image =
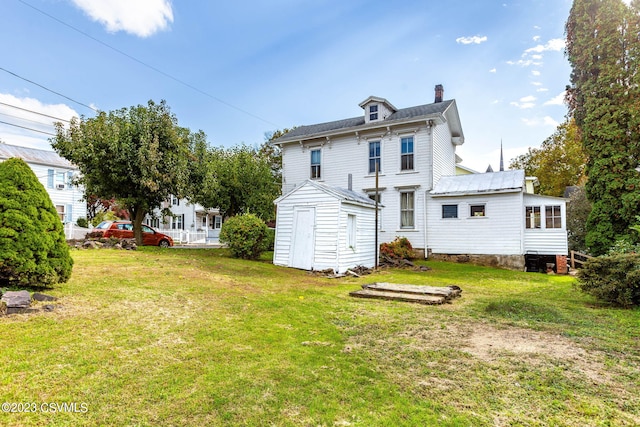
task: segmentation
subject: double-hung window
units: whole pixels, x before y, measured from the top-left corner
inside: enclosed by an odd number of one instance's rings
[[[369,106],[369,120],[372,121],[378,120],[378,105],[373,105]]]
[[[527,229],[537,229],[541,228],[541,217],[540,206],[527,206],[525,209],[525,220]]]
[[[369,173],[372,174],[376,172],[376,164],[377,166],[377,172],[381,172],[381,141],[374,141],[369,143]]]
[[[401,203],[401,222],[400,226],[404,229],[409,228],[415,228],[415,223],[414,219],[415,215],[415,192],[411,191],[410,191],[400,193]]]
[[[321,149],[315,149],[311,151],[311,171],[310,175],[311,179],[321,179]]]
[[[414,137],[402,137],[401,140],[401,171],[414,170]]]
[[[458,205],[456,204],[453,204],[449,205],[442,205],[442,217],[443,219],[447,219],[458,218]]]
[[[561,219],[561,208],[558,204],[557,206],[545,206],[545,225],[547,229],[556,228],[562,228]]]

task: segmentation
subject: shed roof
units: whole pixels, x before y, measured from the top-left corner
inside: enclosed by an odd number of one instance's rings
[[[430,194],[434,196],[450,196],[480,193],[513,192],[523,190],[525,183],[525,174],[523,170],[512,170],[478,174],[447,176],[442,176]]]
[[[416,119],[444,114],[449,107],[455,102],[453,99],[441,102],[428,104],[400,109],[389,115],[386,119],[367,124],[365,120],[364,116],[360,116],[346,119],[316,124],[297,127],[281,137],[275,140],[274,143],[278,144],[305,139],[318,135],[344,130],[352,130],[357,131],[359,127],[376,127],[389,125],[395,121],[404,121],[412,119]]]
[[[59,156],[56,152],[12,145],[0,143],[0,159],[19,158],[23,160],[27,163],[39,164],[49,166],[54,166],[72,169],[77,169],[71,162]]]
[[[315,181],[308,179],[274,201],[276,204],[286,198],[291,194],[297,191],[305,185],[309,185],[319,190],[335,197],[344,202],[357,204],[375,208],[375,201],[371,199],[366,195],[350,190],[331,186]]]

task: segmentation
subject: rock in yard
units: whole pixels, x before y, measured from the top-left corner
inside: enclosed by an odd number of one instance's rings
[[[1,300],[6,303],[7,308],[26,308],[30,307],[31,301],[31,296],[29,292],[25,290],[21,291],[8,291],[3,294]]]
[[[32,295],[33,300],[43,302],[57,301],[57,298],[52,296],[36,292]]]

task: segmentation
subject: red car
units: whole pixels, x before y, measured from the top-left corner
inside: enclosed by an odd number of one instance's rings
[[[92,231],[102,233],[103,237],[107,238],[112,237],[124,239],[134,239],[133,225],[131,221],[103,221]],[[142,225],[143,245],[166,247],[169,247],[174,245],[173,239],[169,236],[161,233],[145,225]]]

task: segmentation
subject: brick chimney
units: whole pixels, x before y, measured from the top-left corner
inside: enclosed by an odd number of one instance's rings
[[[443,101],[444,89],[442,84],[439,84],[435,86],[435,98],[434,103],[438,103]]]

